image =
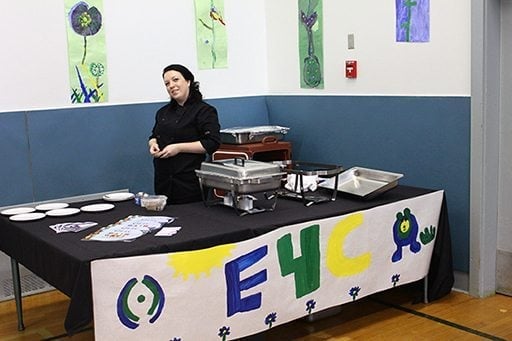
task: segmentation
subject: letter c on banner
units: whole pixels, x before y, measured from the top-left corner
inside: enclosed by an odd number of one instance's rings
[[[363,223],[363,213],[356,213],[347,217],[336,224],[328,240],[326,256],[326,264],[329,271],[336,277],[349,276],[357,274],[362,272],[370,266],[371,260],[371,253],[368,252],[356,257],[351,258],[346,256],[344,250],[344,244],[345,240],[349,234]]]

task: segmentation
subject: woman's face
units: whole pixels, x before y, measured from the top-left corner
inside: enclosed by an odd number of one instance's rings
[[[174,70],[170,70],[165,73],[163,77],[164,83],[166,87],[168,93],[172,99],[176,100],[179,105],[183,105],[186,101],[189,95],[189,89],[190,81],[186,80],[180,72]]]

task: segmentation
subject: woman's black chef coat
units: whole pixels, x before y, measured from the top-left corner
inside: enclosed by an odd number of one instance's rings
[[[160,149],[170,144],[177,143],[199,141],[208,154],[212,154],[220,145],[220,128],[216,108],[202,101],[191,103],[190,98],[183,107],[172,101],[158,110],[156,114],[155,123],[150,138],[156,139]],[[201,164],[205,159],[205,154],[187,153],[180,153],[175,156],[168,158],[154,158],[155,175],[154,179],[155,193],[166,195],[169,203],[184,203],[202,200],[198,179],[194,171],[200,168]]]

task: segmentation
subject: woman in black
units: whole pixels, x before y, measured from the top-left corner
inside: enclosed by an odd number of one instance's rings
[[[194,76],[185,66],[174,64],[163,69],[163,78],[167,91],[171,98],[170,102],[157,111],[154,126],[149,141],[149,152],[154,158],[154,185],[156,194],[162,194],[168,196],[168,203],[185,203],[201,200],[201,193],[198,179],[194,170],[199,169],[207,154],[211,154],[220,146],[220,127],[216,109],[203,101],[198,82],[194,82]]]

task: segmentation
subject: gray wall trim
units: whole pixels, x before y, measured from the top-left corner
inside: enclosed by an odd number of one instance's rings
[[[512,252],[497,250],[497,263],[496,286],[496,292],[507,295],[512,296]]]
[[[471,77],[472,81],[471,88],[471,166],[470,186],[471,190],[470,201],[470,256],[469,293],[474,296],[483,297],[494,294],[496,286],[497,209],[498,205],[499,127],[499,91],[500,81],[499,77],[500,61],[500,0],[472,0],[471,13],[472,17],[471,40]]]
[[[466,293],[467,294],[469,290],[469,274],[464,272],[456,271],[454,271],[454,281],[453,290]]]

